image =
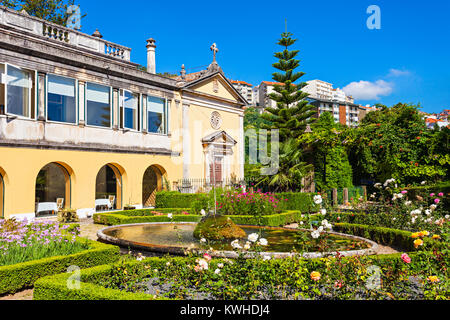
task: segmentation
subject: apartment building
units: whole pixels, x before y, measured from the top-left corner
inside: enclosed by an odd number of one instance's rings
[[[254,86],[244,81],[232,80],[230,80],[230,81],[235,89],[247,100],[248,104],[253,105],[255,105],[253,88]]]

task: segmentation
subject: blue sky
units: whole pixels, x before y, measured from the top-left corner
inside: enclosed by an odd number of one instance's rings
[[[82,13],[88,14],[82,21],[82,31],[91,34],[98,28],[106,40],[121,44],[132,48],[132,61],[146,66],[146,39],[151,37],[157,40],[157,72],[179,73],[182,64],[186,64],[187,72],[197,71],[212,62],[211,44],[215,42],[219,48],[218,61],[228,78],[247,81],[257,86],[262,80],[271,81],[275,59],[272,55],[281,48],[275,44],[285,28],[285,18],[288,22],[288,29],[299,40],[294,47],[300,50],[301,71],[305,72],[304,81],[318,79],[333,83],[335,88],[343,88],[357,98],[356,102],[363,104],[383,103],[390,106],[398,102],[420,103],[426,112],[436,112],[450,108],[450,27],[448,20],[450,13],[450,1],[444,0],[398,0],[284,1],[176,1],[154,1],[135,0],[126,2],[114,0],[78,0]],[[370,15],[365,12],[369,5],[378,5],[381,10],[381,30],[368,30],[366,22]]]

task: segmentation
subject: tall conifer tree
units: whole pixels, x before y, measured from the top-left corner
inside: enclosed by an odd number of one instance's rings
[[[308,124],[313,121],[312,116],[316,113],[313,111],[314,107],[305,99],[309,95],[300,90],[308,84],[304,83],[296,84],[294,83],[306,74],[302,72],[294,72],[300,66],[300,60],[295,59],[300,50],[290,50],[288,49],[298,41],[292,38],[293,35],[287,31],[281,34],[281,38],[277,44],[284,47],[284,51],[275,53],[275,57],[280,60],[272,66],[282,72],[273,72],[273,80],[280,84],[274,85],[274,92],[269,95],[270,99],[277,103],[276,108],[268,107],[262,116],[265,120],[270,121],[273,125],[263,125],[264,129],[280,129],[280,142],[282,143],[290,139],[297,139],[303,134]]]

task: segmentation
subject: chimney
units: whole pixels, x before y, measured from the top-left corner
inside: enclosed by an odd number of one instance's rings
[[[156,61],[155,56],[156,44],[155,46],[156,41],[152,38],[151,38],[147,40],[147,72],[154,74],[156,73]]]

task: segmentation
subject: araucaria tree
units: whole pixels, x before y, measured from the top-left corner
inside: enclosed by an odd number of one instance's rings
[[[308,84],[304,83],[294,84],[306,73],[293,71],[300,66],[300,61],[294,58],[298,55],[299,50],[294,50],[290,51],[289,47],[295,44],[297,40],[291,38],[293,34],[286,32],[282,34],[278,44],[284,48],[284,51],[275,53],[275,57],[280,60],[272,66],[282,72],[273,72],[273,80],[280,84],[274,84],[274,92],[269,95],[270,99],[276,102],[276,108],[268,107],[262,117],[273,125],[262,125],[263,129],[280,129],[280,141],[284,142],[290,139],[298,139],[304,132],[307,125],[313,121],[312,117],[315,113],[312,106],[306,99],[309,95],[300,90]]]
[[[301,178],[305,176],[314,168],[304,162],[300,145],[298,139],[303,135],[308,124],[312,122],[314,114],[313,106],[309,104],[307,100],[308,94],[300,90],[307,85],[304,83],[294,84],[305,74],[302,72],[294,72],[300,66],[300,61],[295,59],[300,50],[289,50],[289,47],[295,44],[297,40],[292,38],[293,34],[286,32],[281,34],[281,38],[277,43],[285,49],[283,51],[275,53],[275,57],[280,60],[272,66],[280,71],[273,73],[273,80],[277,82],[274,86],[274,92],[269,95],[270,99],[276,102],[276,107],[268,107],[262,117],[265,120],[270,124],[263,123],[260,128],[269,130],[278,129],[280,141],[279,170],[275,175],[263,177],[259,183],[269,186],[272,190],[279,191],[292,191],[301,189]]]

